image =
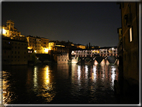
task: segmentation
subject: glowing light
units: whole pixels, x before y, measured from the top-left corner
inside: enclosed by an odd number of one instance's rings
[[[35,53],[38,51],[34,50]]]
[[[71,44],[71,46],[74,46],[74,44]]]
[[[44,51],[46,53],[48,53],[48,48],[45,48]]]
[[[130,42],[132,42],[132,27],[131,26],[129,31],[130,33]]]
[[[94,64],[97,65],[99,63],[95,60]]]
[[[71,54],[74,54],[74,51],[72,51]]]
[[[28,47],[28,49],[33,49],[30,47]]]
[[[6,30],[4,28],[2,31],[2,34],[6,34]]]

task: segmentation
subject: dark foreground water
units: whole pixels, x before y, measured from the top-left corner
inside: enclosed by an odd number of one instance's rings
[[[70,65],[66,64],[55,64],[53,65],[49,65],[27,66],[6,66],[2,68],[3,70],[3,88],[4,92],[3,97],[5,105],[6,104],[85,104],[116,104],[118,103],[116,98],[115,97],[113,88],[115,78],[117,81],[118,77],[118,70],[117,66],[107,65],[78,65],[74,64]]]

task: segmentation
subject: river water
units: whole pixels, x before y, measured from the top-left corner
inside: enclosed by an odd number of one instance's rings
[[[48,65],[26,66],[4,66],[2,67],[3,73],[3,100],[4,104],[117,104],[117,99],[115,98],[113,85],[114,87],[114,80],[118,80],[118,73],[119,75],[118,67],[115,65],[88,65],[66,64],[53,64],[52,65]]]

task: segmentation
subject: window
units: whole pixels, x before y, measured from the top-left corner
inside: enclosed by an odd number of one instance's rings
[[[131,28],[130,26],[129,31],[130,42],[132,42],[132,26]]]

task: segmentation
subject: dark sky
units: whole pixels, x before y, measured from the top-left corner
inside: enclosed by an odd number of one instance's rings
[[[118,39],[117,28],[121,27],[121,13],[119,7],[119,5],[114,2],[65,2],[12,2],[2,2],[2,25],[6,25],[6,21],[10,19],[14,21],[15,22],[15,26],[21,33],[22,34],[26,36],[27,35],[38,36],[47,38],[50,40],[68,41],[68,40],[74,43],[87,45],[90,41],[91,45],[104,46],[116,46],[118,43]]]

